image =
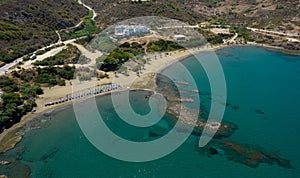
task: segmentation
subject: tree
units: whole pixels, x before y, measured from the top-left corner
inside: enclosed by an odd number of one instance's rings
[[[18,88],[15,82],[10,78],[6,76],[0,76],[0,88],[5,92],[14,92],[18,91]]]
[[[7,106],[13,106],[15,104],[17,106],[19,106],[23,104],[23,100],[22,102],[20,95],[15,93],[4,93],[1,97],[3,100],[4,105]]]
[[[53,86],[57,85],[57,80],[52,78],[53,79],[50,79],[48,84],[51,86]]]
[[[34,85],[33,88],[38,96],[39,95],[40,95],[44,93],[40,86],[38,85]]]

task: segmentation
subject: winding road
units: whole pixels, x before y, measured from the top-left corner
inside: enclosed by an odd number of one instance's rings
[[[253,31],[253,32],[257,32],[269,34],[273,34],[278,35],[290,37],[300,37],[300,33],[291,33],[276,31],[267,30],[254,28],[247,27],[247,29]]]
[[[96,13],[94,9],[93,9],[89,6],[85,4],[80,0],[78,0],[78,2],[81,6],[82,5],[89,10],[93,12],[93,15],[92,20],[94,21],[98,14]]]
[[[31,65],[32,63],[37,60],[42,60],[55,55],[65,48],[67,44],[73,43],[77,40],[86,37],[81,37],[69,40],[63,41],[62,42],[61,37],[58,30],[54,31],[57,33],[58,37],[58,41],[45,47],[39,49],[33,52],[34,55],[37,51],[43,50],[47,48],[50,48],[54,46],[64,44],[63,46],[60,46],[53,49],[42,55],[38,55],[37,58],[37,59],[29,61],[28,63],[28,61],[23,65],[26,67],[32,66]],[[7,64],[0,68],[0,76],[12,71],[11,69],[15,66],[21,62],[23,62],[23,58],[26,56],[28,56],[28,54],[14,60],[13,62]],[[97,17],[97,13],[89,6],[85,4],[80,0],[78,0],[78,2],[81,6],[82,5],[89,10],[90,10],[94,13],[93,14],[92,20],[93,20]],[[80,21],[75,27],[80,25],[84,21]]]

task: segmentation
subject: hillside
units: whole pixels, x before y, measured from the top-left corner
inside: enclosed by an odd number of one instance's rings
[[[98,15],[95,22],[98,27],[103,28],[120,21],[136,17],[147,16],[162,16],[177,19],[193,25],[203,22],[218,25],[230,25],[236,29],[244,29],[248,27],[278,31],[288,33],[300,33],[300,1],[274,0],[165,0],[161,1],[155,0],[133,2],[130,0],[86,0],[83,2],[95,9]],[[19,57],[32,52],[41,47],[59,40],[55,30],[64,29],[75,25],[80,22],[80,19],[89,16],[87,9],[77,3],[77,0],[22,0],[0,0],[0,66],[4,62],[9,62]],[[242,33],[245,40],[255,41],[293,50],[300,50],[300,42],[292,42],[280,36],[255,33],[245,29]],[[97,30],[90,21],[85,29],[81,26],[79,31],[66,33],[63,31],[60,32],[63,40],[85,35],[91,31],[97,32]]]
[[[162,16],[177,19],[193,25],[203,22],[218,25],[229,25],[237,29],[246,29],[246,27],[250,27],[275,31],[286,33],[300,34],[300,1],[274,0],[166,0],[162,1],[154,0],[133,2],[128,0],[119,0],[115,1],[111,0],[91,0],[86,2],[89,5],[95,9],[100,16],[96,17],[97,25],[104,28],[111,24],[130,18],[144,16]],[[242,37],[247,41],[254,41],[295,51],[300,50],[300,43],[296,42],[290,41],[280,35],[278,36],[274,35],[270,36],[265,34],[254,33],[249,30],[244,30]]]
[[[299,30],[300,26],[300,1],[274,0],[187,0],[167,0],[161,1],[153,0],[136,2],[132,2],[128,0],[90,0],[85,2],[90,6],[94,7],[97,12],[102,15],[97,18],[99,24],[111,24],[115,22],[133,17],[156,15],[159,16],[163,16],[180,20],[191,23],[196,23],[204,21],[210,21],[212,20],[216,22],[230,24],[244,24],[252,27],[271,28],[280,28],[290,30]]]
[[[88,13],[87,9],[78,4],[76,0],[20,0],[0,0],[0,6],[1,10],[0,17],[0,61],[9,62],[13,59],[34,51],[42,46],[49,44],[58,40],[58,37],[54,30],[62,29],[73,26],[81,21],[79,19]]]

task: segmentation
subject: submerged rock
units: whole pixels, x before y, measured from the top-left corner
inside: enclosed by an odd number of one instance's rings
[[[253,168],[257,168],[261,163],[265,163],[272,164],[276,163],[280,166],[286,168],[293,168],[289,160],[282,158],[277,154],[267,150],[261,147],[256,146],[247,144],[242,144],[234,142],[220,140],[225,137],[230,137],[235,131],[238,127],[233,123],[224,121],[220,122],[214,121],[206,122],[208,121],[199,117],[197,121],[192,120],[196,114],[203,113],[203,109],[201,112],[187,107],[178,101],[181,101],[177,86],[164,77],[157,75],[157,85],[156,89],[159,93],[163,94],[168,102],[167,113],[177,117],[178,121],[186,125],[194,128],[193,135],[200,136],[204,128],[208,128],[213,133],[215,133],[214,138],[209,144],[202,148],[197,147],[196,149],[201,152],[210,157],[216,155],[220,155],[225,156],[229,160],[241,163]],[[227,103],[223,103],[227,106],[231,106],[233,110],[237,111],[241,108],[239,106],[235,106]],[[258,114],[263,115],[265,114],[262,110],[258,109],[254,111]],[[177,132],[184,132],[187,131],[183,128]],[[180,114],[185,116],[180,118],[179,116]]]
[[[196,149],[200,152],[204,152],[208,157],[218,154],[218,150],[222,150],[223,154],[222,155],[226,156],[228,160],[230,160],[236,162],[241,163],[253,168],[257,168],[261,163],[273,164],[276,163],[280,166],[286,168],[292,168],[292,166],[289,160],[282,158],[278,155],[264,148],[252,145],[233,142],[214,139],[214,140],[209,143],[208,145],[203,148],[198,148]]]
[[[30,176],[31,171],[29,166],[25,164],[21,163],[21,161],[15,161],[10,164],[6,165],[3,165],[0,170],[0,172],[4,175],[0,175],[0,178],[15,177],[29,178]]]
[[[7,165],[11,163],[8,161],[0,161],[0,165]]]
[[[256,109],[255,112],[256,114],[263,115],[266,113],[264,112],[260,109]]]
[[[187,126],[194,128],[192,135],[200,136],[205,127],[209,129],[212,133],[216,132],[213,138],[218,138],[229,137],[238,129],[237,125],[231,122],[222,121],[222,122],[213,121],[207,122],[207,119],[202,119],[205,109],[202,107],[201,111],[188,107],[181,102],[194,102],[194,99],[190,98],[181,98],[177,86],[173,83],[167,78],[161,75],[157,75],[156,83],[157,87],[156,86],[156,91],[164,96],[168,102],[167,113],[172,115],[176,117],[178,121]],[[185,128],[177,130],[179,132],[185,132]],[[192,118],[198,118],[196,121]]]
[[[54,148],[50,150],[40,157],[40,161],[48,162],[47,161],[47,160],[55,156],[56,154],[59,150],[58,148]]]
[[[210,147],[209,150],[211,155],[215,155],[218,154],[218,150],[212,147]]]

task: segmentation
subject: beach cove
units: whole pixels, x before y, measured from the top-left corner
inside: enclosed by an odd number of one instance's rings
[[[16,148],[4,154],[9,157],[21,150],[22,162],[30,166],[32,177],[39,176],[47,176],[51,175],[55,177],[80,175],[116,177],[141,176],[161,177],[170,176],[178,177],[187,176],[200,176],[219,177],[218,172],[222,171],[225,177],[231,176],[258,177],[299,177],[299,158],[297,158],[299,147],[296,124],[299,113],[296,108],[299,97],[299,57],[265,50],[260,48],[248,47],[219,49],[217,52],[224,69],[228,87],[228,102],[224,119],[235,123],[240,127],[230,139],[238,142],[256,145],[278,152],[285,158],[291,160],[293,169],[279,168],[277,164],[272,165],[262,164],[257,168],[251,168],[239,163],[228,161],[224,155],[209,157],[201,154],[198,150],[194,148],[197,137],[191,136],[180,148],[170,155],[160,160],[140,164],[117,161],[104,155],[93,147],[82,135],[72,115],[72,109],[69,105],[63,110],[51,113],[36,120],[36,124],[41,128],[28,131],[24,136],[24,140],[19,143]],[[201,91],[201,102],[204,102],[203,113],[207,112],[209,102],[209,87],[202,71],[193,63],[193,59],[190,57],[182,61],[194,74]],[[110,99],[106,96],[96,98],[99,103]],[[71,150],[69,159],[65,160],[64,150]],[[114,118],[117,116],[108,114],[107,118]],[[66,136],[62,141],[58,140],[62,135]],[[137,96],[143,96],[143,93],[137,93]],[[97,165],[101,165],[101,169],[96,169]],[[153,65],[155,70],[160,66]],[[82,168],[75,172],[76,167]],[[260,82],[254,85],[250,82]],[[47,139],[47,145],[42,141]],[[109,169],[110,165],[116,169]],[[166,70],[172,70],[171,66]],[[252,72],[255,67],[256,73]],[[38,122],[44,120],[43,124]]]
[[[0,153],[14,147],[15,144],[21,140],[22,134],[16,134],[18,129],[23,126],[27,122],[36,117],[45,113],[53,111],[58,108],[71,104],[71,101],[45,107],[45,104],[51,102],[58,101],[75,92],[85,92],[89,89],[97,87],[102,87],[114,83],[121,86],[120,91],[129,89],[134,81],[139,78],[136,74],[137,73],[129,70],[127,75],[119,74],[117,75],[113,72],[108,72],[109,78],[105,78],[100,80],[100,81],[94,78],[92,82],[81,82],[77,80],[66,82],[66,86],[55,86],[50,88],[46,87],[43,88],[44,94],[39,96],[36,101],[38,107],[36,107],[34,113],[30,113],[24,116],[21,121],[10,128],[3,131],[0,135],[0,142],[2,143],[0,146]],[[206,51],[211,51],[219,49],[226,47],[226,45],[222,45],[214,46],[207,45],[200,48],[195,48],[187,50],[184,50],[169,52],[169,55],[160,54],[148,54],[148,58],[153,59],[147,63],[144,67],[142,71],[144,74],[151,73],[156,73],[160,71],[174,63],[194,54]],[[147,81],[151,75],[146,76],[145,74],[146,79],[141,81]],[[151,84],[147,85],[148,89],[153,89]],[[73,88],[73,83],[71,82],[75,82],[76,88]],[[86,90],[81,91],[77,88],[82,88]],[[156,60],[156,56],[160,56]]]

